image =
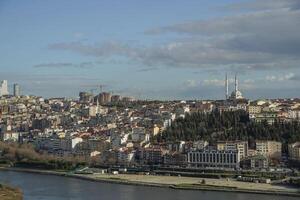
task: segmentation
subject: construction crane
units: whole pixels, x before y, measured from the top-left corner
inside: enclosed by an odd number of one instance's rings
[[[101,84],[97,84],[93,85],[83,85],[83,87],[88,87],[92,88],[89,90],[93,95],[98,89],[100,94],[102,91],[103,93],[103,88],[106,87],[107,87],[107,85]]]
[[[103,92],[103,88],[106,87],[107,87],[107,85],[101,84],[98,85],[98,86],[100,90],[100,93]]]

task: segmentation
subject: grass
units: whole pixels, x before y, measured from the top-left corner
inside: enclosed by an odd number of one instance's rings
[[[176,184],[175,187],[182,188],[212,188],[219,189],[217,188],[222,189],[237,189],[236,187],[226,186],[220,186],[205,184],[189,184],[184,183],[180,184]]]
[[[124,181],[124,179],[116,177],[109,177],[108,179],[122,181]]]

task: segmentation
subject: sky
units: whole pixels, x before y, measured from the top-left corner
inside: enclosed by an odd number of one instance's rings
[[[273,98],[289,98],[300,97],[300,0],[220,0],[216,1],[206,0],[65,0],[0,0],[0,80],[8,80],[10,89],[14,83],[20,84],[23,94],[50,97],[77,97],[80,91],[90,91],[99,92],[99,85],[103,85],[103,90],[117,94],[144,99],[223,99],[225,72],[230,78],[230,88],[232,92],[234,74],[238,74],[240,90],[246,98],[252,99]]]

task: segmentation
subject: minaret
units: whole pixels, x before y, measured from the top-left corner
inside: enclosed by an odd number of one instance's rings
[[[228,99],[229,95],[228,94],[229,90],[228,86],[229,88],[228,81],[227,73],[226,72],[225,79],[225,93],[226,101]]]
[[[238,85],[237,72],[235,75],[235,97],[237,98]]]

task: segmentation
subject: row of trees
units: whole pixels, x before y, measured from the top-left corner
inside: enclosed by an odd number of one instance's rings
[[[211,142],[214,142],[218,140],[244,140],[248,141],[261,140],[273,140],[280,141],[286,144],[291,142],[300,141],[300,123],[296,121],[292,122],[281,122],[277,121],[273,124],[268,124],[266,121],[259,123],[254,122],[249,119],[249,114],[245,111],[234,111],[220,112],[216,110],[216,111],[209,113],[202,113],[200,112],[191,114],[187,114],[185,118],[180,118],[174,121],[172,125],[154,139],[157,142],[171,142],[183,140],[188,141],[203,140],[207,140]]]
[[[35,168],[47,169],[56,170],[69,170],[74,169],[82,165],[86,165],[83,159],[79,157],[57,157],[40,152],[35,151],[34,147],[30,144],[26,144],[8,143],[0,142],[0,162],[3,164],[8,164],[12,166],[24,167]]]

